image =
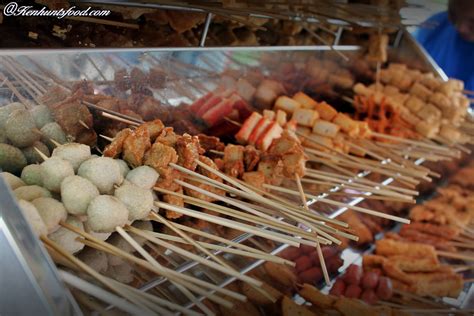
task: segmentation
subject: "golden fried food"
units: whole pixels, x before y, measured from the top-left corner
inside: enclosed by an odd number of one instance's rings
[[[164,171],[169,170],[169,163],[178,163],[178,156],[175,150],[171,147],[163,144],[159,142],[155,142],[151,147],[146,153],[144,157],[143,164],[154,168],[161,176],[165,176],[166,172]]]
[[[127,137],[133,133],[131,129],[127,128],[118,132],[111,143],[104,148],[104,156],[113,158],[117,158],[122,152],[124,143]]]

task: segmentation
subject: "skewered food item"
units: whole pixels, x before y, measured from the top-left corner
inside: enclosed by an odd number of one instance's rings
[[[100,273],[105,273],[103,272],[107,271],[108,265],[108,259],[107,254],[103,252],[90,247],[86,247],[79,253],[78,258],[90,267],[96,271]]]
[[[27,147],[32,145],[42,137],[38,132],[35,122],[32,116],[28,110],[24,109],[25,110],[16,110],[11,113],[5,123],[5,134],[15,147]]]
[[[126,180],[140,187],[147,189],[152,189],[159,177],[159,174],[152,168],[148,166],[142,166],[135,168],[129,172],[126,176]]]
[[[21,179],[14,175],[8,172],[1,172],[0,174],[6,182],[12,191],[13,190],[17,189],[19,187],[24,186],[28,183],[25,183],[23,179]]]
[[[114,191],[114,185],[120,185],[123,180],[121,172],[120,167],[117,162],[113,159],[106,157],[99,157],[97,158],[91,158],[83,162],[80,166],[78,170],[78,175],[91,181],[98,189],[101,194],[108,194]]]
[[[51,157],[59,157],[70,162],[73,167],[75,172],[79,171],[78,170],[80,165],[91,157],[91,152],[89,146],[83,144],[73,143],[67,143],[62,146],[55,148],[52,153]]]
[[[48,231],[47,227],[46,226],[38,212],[38,211],[35,206],[31,203],[27,201],[20,199],[19,198],[18,203],[18,204],[24,215],[27,221],[30,225],[33,231],[37,236],[46,235]]]
[[[129,221],[133,221],[143,219],[149,214],[153,206],[153,196],[151,191],[132,184],[124,184],[115,190],[114,194],[127,208],[129,212],[128,217]]]
[[[33,200],[40,197],[52,197],[51,192],[40,186],[36,185],[31,185],[27,186],[22,186],[15,189],[13,193],[18,200],[32,201]]]
[[[376,242],[376,251],[377,255],[364,255],[363,260],[364,270],[380,269],[394,281],[394,288],[405,290],[422,296],[427,295],[457,297],[462,289],[462,278],[458,275],[449,267],[440,265],[434,247],[427,245],[418,243],[406,242],[389,238],[385,238]]]
[[[50,191],[59,193],[60,189],[61,183],[66,177],[74,175],[74,171],[73,167],[70,162],[61,158],[57,157],[51,157],[43,162],[41,165],[41,175],[43,186]]]
[[[0,168],[4,171],[14,173],[18,173],[27,165],[27,161],[23,153],[17,148],[13,146],[6,144],[0,144]]]
[[[65,221],[67,217],[67,213],[65,208],[63,204],[52,198],[42,197],[36,199],[31,201],[31,202],[36,208],[47,228],[49,235],[59,229],[59,221]]]
[[[72,254],[76,253],[83,249],[85,245],[82,243],[76,240],[79,236],[78,234],[70,230],[63,227],[59,227],[56,231],[48,235],[48,238],[59,244],[65,250]],[[81,230],[85,230],[83,224],[77,217],[73,216],[68,216],[65,222],[71,225],[76,227]]]
[[[88,206],[92,200],[100,194],[98,189],[92,182],[85,178],[78,176],[73,175],[65,178],[61,183],[60,192],[61,190],[61,199],[68,213],[74,215],[85,215],[87,211]]]
[[[50,152],[47,146],[43,143],[39,141],[36,141],[32,146],[21,149],[26,159],[28,164],[32,164],[41,163],[43,160],[42,156],[36,151],[38,150],[48,157],[50,156]]]
[[[46,124],[54,122],[54,119],[51,112],[47,106],[45,105],[38,105],[33,107],[30,111],[31,115],[33,118],[35,122],[37,128],[40,129],[46,125]]]
[[[0,128],[4,128],[7,121],[11,114],[12,113],[17,110],[24,110],[27,108],[23,104],[18,102],[14,102],[4,106],[0,107]]]
[[[42,135],[42,142],[46,144],[50,150],[54,150],[55,146],[55,144],[51,141],[55,141],[60,144],[64,144],[68,141],[66,135],[59,124],[55,122],[54,122],[46,124],[42,127],[40,131]]]
[[[106,195],[100,195],[92,199],[88,207],[87,212],[88,219],[87,220],[88,225],[93,231],[102,232],[113,232],[117,226],[124,226],[128,222],[129,212],[125,205],[118,199],[112,196]]]

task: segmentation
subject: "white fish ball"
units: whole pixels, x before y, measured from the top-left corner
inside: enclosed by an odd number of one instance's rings
[[[91,201],[87,210],[88,221],[88,225],[93,231],[100,232],[113,232],[117,226],[124,226],[128,221],[129,211],[123,203],[115,197],[106,195],[99,195]]]
[[[51,157],[43,162],[41,165],[41,176],[44,187],[50,191],[59,193],[61,184],[64,179],[69,176],[74,175],[74,170],[70,162],[59,157]]]
[[[148,216],[150,211],[153,206],[153,196],[151,190],[142,188],[138,186],[131,184],[126,184],[116,189],[114,194],[118,199],[124,203],[127,208],[129,212],[129,220],[132,221],[143,219]]]
[[[83,249],[85,245],[75,239],[80,236],[74,232],[64,227],[61,227],[53,233],[48,236],[51,240],[57,243],[69,253],[73,254]],[[83,223],[76,217],[72,216],[68,216],[65,222],[71,225],[76,227],[80,230],[84,230]]]
[[[83,144],[75,143],[69,143],[61,145],[55,148],[52,153],[52,157],[59,157],[70,162],[73,167],[75,172],[77,172],[80,165],[85,161],[91,157],[91,150],[89,146]]]
[[[37,185],[32,185],[28,186],[23,186],[18,188],[13,191],[15,195],[15,196],[18,200],[23,199],[21,200],[31,201],[40,197],[52,197],[51,193],[49,191],[42,187]]]
[[[46,225],[49,235],[55,231],[60,228],[59,223],[61,221],[65,221],[67,218],[67,213],[64,205],[60,202],[52,198],[45,197],[41,197],[36,199],[31,202],[37,209],[43,221]]]
[[[122,183],[123,179],[120,169],[119,165],[114,159],[106,157],[101,157],[97,158],[93,158],[86,161],[81,164],[78,170],[78,175],[87,179],[91,181],[99,190],[100,194],[111,194],[114,189],[114,185],[118,185]]]
[[[18,203],[19,206],[23,212],[34,233],[38,236],[43,235],[45,236],[47,233],[47,228],[36,208],[33,204],[27,201],[23,200],[19,200]]]
[[[154,169],[148,166],[141,166],[132,170],[127,174],[126,179],[132,183],[140,187],[147,189],[151,189],[155,186],[157,179],[158,181],[159,176],[158,172]]]
[[[26,185],[23,180],[12,174],[8,172],[0,172],[0,174],[12,190],[14,190],[18,188],[19,187],[24,186]]]
[[[93,183],[87,179],[79,176],[72,175],[64,179],[61,185],[61,199],[65,206],[68,213],[75,215],[84,215],[87,213],[87,209],[90,203],[95,197],[99,196],[99,191]]]
[[[21,179],[28,185],[35,185],[42,186],[41,170],[41,166],[38,164],[30,164],[32,165],[27,165],[22,171],[21,175]]]

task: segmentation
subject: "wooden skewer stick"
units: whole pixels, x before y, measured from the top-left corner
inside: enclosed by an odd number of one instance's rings
[[[80,120],[78,121],[80,125],[81,125],[85,128],[89,130],[90,129],[88,125],[82,120]]]
[[[364,213],[384,218],[403,223],[408,224],[410,223],[410,220],[396,216],[360,207],[351,205],[344,203],[324,198],[320,198],[320,197],[306,194],[307,196],[315,200],[320,201],[324,203],[333,205],[343,207]],[[294,195],[299,195],[299,193],[293,190],[266,184],[262,185],[269,189],[286,193]]]
[[[421,141],[417,141],[405,138],[390,135],[386,134],[378,133],[373,131],[372,130],[371,135],[381,138],[383,138],[396,141],[413,145],[421,147],[424,147],[436,150],[442,151],[446,151],[446,152],[450,151],[450,149],[446,147],[441,145],[429,144]]]
[[[311,240],[315,242],[319,240],[314,236],[314,235],[294,226],[281,221],[269,221],[259,217],[242,212],[237,211],[226,207],[201,200],[197,198],[190,197],[182,194],[164,189],[159,188],[155,188],[155,190],[166,194],[172,195],[183,198],[188,203],[200,207],[212,210],[222,214],[243,220],[249,222],[253,224],[258,224],[283,232],[291,234],[295,234],[305,239]],[[321,242],[326,242],[325,240],[321,240]]]
[[[474,255],[464,254],[460,253],[456,253],[445,251],[437,250],[436,252],[438,256],[449,258],[458,259],[469,261],[474,261]]]
[[[217,250],[217,251],[229,253],[241,256],[273,262],[275,263],[284,264],[294,267],[295,263],[273,255],[262,255],[254,253],[228,247],[216,245],[211,243],[203,242],[198,241],[197,243],[201,246],[207,249],[212,250]],[[165,234],[152,232],[154,233],[149,233],[159,239],[191,245],[190,243],[183,238]]]
[[[238,248],[248,252],[251,252],[257,254],[264,255],[268,255],[267,253],[255,248],[253,248],[244,244],[234,242],[230,240],[202,231],[177,223],[174,224],[179,227],[181,229],[193,234],[209,239],[226,244],[235,248]]]
[[[123,258],[155,273],[175,281],[180,279],[223,294],[239,300],[245,300],[245,296],[234,292],[224,288],[221,288],[215,285],[189,275],[180,273],[162,266],[153,266],[148,262],[146,260],[140,259],[126,252],[87,233],[70,224],[64,222],[60,222],[60,225],[72,231],[85,238],[85,240],[79,240],[89,246]],[[92,243],[88,241],[92,241]]]
[[[310,228],[314,231],[317,231],[326,238],[316,236],[316,242],[320,242],[326,244],[330,243],[329,239],[330,240],[340,245],[341,241],[323,232],[317,228],[304,217],[297,214],[289,214],[287,211],[284,215],[303,224]],[[268,226],[280,226],[277,230],[288,232],[288,230],[293,230],[293,234],[295,233],[301,236],[300,229],[298,229],[294,233],[294,226],[288,224],[270,216],[264,213],[264,217],[271,222]],[[174,180],[179,184],[185,187],[187,187],[206,195],[218,197],[218,196],[194,186],[190,184],[179,180]],[[253,210],[248,212],[250,212],[257,216],[262,216],[252,207],[248,207],[240,201],[234,205],[239,205],[238,207],[244,210]],[[229,191],[241,196],[246,197],[253,198],[254,196],[238,190],[231,190]],[[203,181],[200,179],[196,179],[193,181]],[[286,226],[282,228],[281,224],[285,224]],[[262,221],[257,219],[257,223],[258,222]],[[223,201],[225,199],[219,198]]]
[[[199,243],[195,241],[191,238],[184,232],[174,226],[174,224],[170,222],[155,212],[151,212],[149,216],[159,222],[166,226],[182,238],[191,245],[192,245],[199,250],[221,265],[229,269],[235,270],[230,266],[223,260],[218,257],[209,251]]]
[[[318,242],[316,247],[318,256],[323,274],[326,284],[326,285],[330,285],[330,281],[324,257],[321,248],[320,243]],[[307,202],[306,196],[303,190],[303,188],[301,182],[300,176],[296,173],[295,178],[298,188],[303,206],[308,211],[310,211]]]
[[[198,212],[187,208],[181,207],[176,206],[171,204],[155,201],[155,205],[161,208],[165,209],[189,216],[197,218],[220,225],[242,231],[249,233],[278,242],[282,243],[286,243],[290,245],[295,247],[299,247],[300,243],[304,243],[305,241],[291,236],[279,234],[268,230],[258,228],[253,226],[240,223],[223,218],[207,214],[202,212]],[[308,242],[308,245],[315,246],[315,242]]]
[[[101,112],[101,115],[104,117],[117,121],[128,124],[134,126],[139,126],[140,124],[136,122],[122,118],[112,114],[105,112]]]
[[[300,214],[305,215],[313,219],[313,223],[317,224],[322,223],[331,223],[337,226],[347,228],[348,224],[342,221],[336,219],[332,219],[326,216],[316,214],[313,209],[309,214],[307,211],[303,211],[299,208],[295,206],[293,201],[290,201],[283,198],[265,190],[261,189],[237,179],[240,183],[247,186],[259,194],[268,196],[278,202],[284,207],[288,210],[291,210],[295,212],[295,214]],[[325,226],[328,227],[330,226]]]

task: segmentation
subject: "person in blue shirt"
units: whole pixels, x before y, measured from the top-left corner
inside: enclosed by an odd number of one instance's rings
[[[465,89],[470,90],[474,90],[474,0],[450,0],[448,6],[448,11],[437,14],[428,19],[426,27],[422,27],[415,33],[415,37],[444,71],[448,77],[460,79],[465,82]]]

